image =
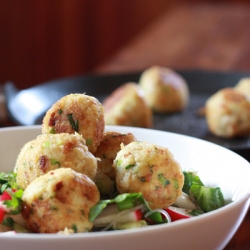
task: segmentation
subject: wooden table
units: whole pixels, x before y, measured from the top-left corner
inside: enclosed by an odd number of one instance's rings
[[[208,3],[204,4],[181,5],[174,7],[159,19],[154,22],[151,26],[147,28],[122,49],[106,62],[95,69],[94,72],[99,73],[116,73],[143,70],[153,65],[160,65],[177,69],[198,69],[228,71],[250,71],[250,4],[221,4],[217,3],[211,4]],[[250,249],[250,212],[249,212],[240,228],[225,249]]]
[[[99,73],[108,73],[134,71],[144,69],[154,64],[166,66],[174,68],[195,69],[224,70],[231,70],[250,71],[250,5],[236,4],[221,4],[217,3],[212,5],[208,4],[184,5],[174,7],[159,19],[141,33],[106,62],[93,70]]]

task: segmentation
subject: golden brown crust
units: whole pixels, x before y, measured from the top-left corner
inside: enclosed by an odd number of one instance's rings
[[[83,136],[90,151],[93,153],[96,149],[102,139],[104,130],[104,109],[100,102],[94,97],[82,94],[72,94],[65,96],[56,102],[47,112],[43,120],[42,129],[42,133],[69,133],[71,134],[77,132]]]
[[[133,134],[129,133],[109,132],[105,132],[104,135],[103,139],[97,149],[97,150],[94,155],[98,158],[99,158],[97,170],[98,173],[102,173],[108,176],[111,180],[115,180],[115,169],[113,166],[113,162],[117,154],[121,149],[121,144],[126,145],[130,143],[131,142],[136,141],[136,139]]]
[[[240,80],[236,85],[234,88],[236,90],[244,95],[249,99],[250,99],[250,77],[246,77],[241,79]]]
[[[122,150],[118,152],[117,156],[114,161],[114,164],[116,168],[116,180],[117,190],[121,193],[128,193],[141,192],[149,204],[152,209],[157,208],[166,208],[175,202],[178,197],[182,194],[182,187],[184,183],[184,177],[180,166],[172,154],[167,148],[144,142],[132,142],[126,146],[124,146]]]
[[[163,112],[168,113],[181,111],[187,107],[189,100],[189,90],[186,82],[181,76],[171,69],[157,66],[153,66],[143,72],[140,78],[139,83],[145,93],[145,98],[149,106],[154,110],[158,112]]]
[[[103,105],[105,109],[105,123],[108,125],[119,125],[139,127],[145,127],[147,128],[152,127],[152,114],[151,110],[145,101],[144,94],[141,88],[135,83],[130,82],[122,85],[118,88],[109,96],[104,100]]]
[[[59,169],[51,171],[44,175],[39,177],[30,184],[24,192],[23,199],[22,214],[26,222],[27,227],[33,232],[38,233],[56,233],[65,229],[65,228],[72,229],[76,232],[87,232],[92,229],[93,223],[89,221],[89,212],[92,206],[93,206],[99,201],[100,197],[97,187],[92,180],[85,175],[80,174],[70,169],[64,168],[66,169]]]
[[[213,95],[207,100],[206,105],[206,118],[210,132],[216,135],[216,136],[228,138],[247,136],[250,134],[250,103],[247,97],[233,88],[226,88],[220,90]]]
[[[85,145],[85,141],[81,135],[77,134],[59,133],[61,134],[43,134],[39,135],[36,139],[26,143],[21,150],[17,158],[14,170],[17,174],[17,184],[21,186],[24,190],[29,183],[39,176],[43,175],[49,171],[59,168],[71,168],[78,172],[88,175],[92,179],[94,179],[96,174],[97,168],[97,160],[88,150],[87,146]]]

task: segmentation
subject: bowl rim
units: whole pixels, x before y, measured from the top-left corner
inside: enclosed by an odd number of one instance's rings
[[[123,230],[119,230],[100,232],[79,233],[66,235],[67,234],[45,234],[23,233],[12,234],[8,233],[0,233],[0,239],[11,239],[13,238],[21,240],[36,240],[38,239],[44,241],[54,239],[52,240],[68,239],[69,236],[72,239],[81,239],[97,237],[101,237],[103,238],[112,236],[114,237],[122,235],[128,237],[133,234],[138,234],[144,233],[150,231],[161,230],[165,230],[167,231],[180,226],[194,223],[197,221],[209,219],[210,217],[214,217],[215,212],[218,216],[234,209],[241,203],[245,203],[249,209],[250,201],[250,191],[237,200],[230,203],[218,209],[202,215],[202,216],[193,217],[187,220],[180,220],[173,223],[150,226],[137,229]],[[171,132],[151,129],[143,128],[139,128],[120,126],[119,125],[119,130],[130,130],[131,128],[135,131],[153,131],[156,133],[164,133],[182,137],[189,138],[207,143],[223,149],[223,150],[230,151],[230,153],[235,154],[243,160],[250,165],[248,161],[241,156],[230,150],[214,143],[197,138],[186,135],[179,134]],[[32,125],[28,126],[16,126],[0,128],[0,132],[12,131],[21,129],[22,130],[36,130],[42,127],[40,125]],[[118,128],[117,126],[105,126],[110,131]]]
[[[204,220],[208,220],[213,217],[215,213],[219,216],[227,212],[228,211],[233,210],[242,202],[246,204],[249,209],[250,201],[250,193],[246,194],[238,200],[229,204],[228,204],[223,207],[200,216],[194,217],[187,219],[179,220],[169,224],[163,224],[144,227],[137,229],[123,230],[119,230],[100,232],[102,231],[94,232],[70,234],[48,234],[20,233],[12,234],[8,233],[0,233],[0,239],[12,239],[13,237],[17,239],[29,240],[33,240],[40,239],[38,240],[63,239],[67,238],[78,239],[83,239],[100,237],[103,238],[107,237],[108,238],[112,236],[114,237],[119,236],[124,236],[128,237],[133,234],[142,234],[150,231],[165,230],[166,232],[172,228],[184,226],[195,223],[197,221]]]

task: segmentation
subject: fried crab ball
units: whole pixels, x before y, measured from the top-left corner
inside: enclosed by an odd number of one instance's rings
[[[93,226],[93,223],[89,221],[89,213],[91,208],[99,201],[100,197],[99,192],[94,182],[90,178],[83,174],[75,172],[74,170],[67,168],[63,168],[59,169],[53,170],[37,178],[31,183],[27,187],[22,196],[23,203],[21,212],[26,222],[27,227],[33,232],[38,233],[56,233],[65,229],[71,229],[75,232],[90,232]]]
[[[244,95],[249,99],[250,99],[250,77],[246,77],[241,79],[240,80],[237,84],[236,83],[235,90],[236,90],[243,94]]]
[[[94,97],[83,94],[70,94],[65,96],[56,102],[47,112],[44,117],[42,127],[42,133],[69,133],[71,134],[77,132],[83,136],[89,149],[93,154],[102,139],[105,124],[104,123],[104,109],[100,102]]]
[[[89,152],[87,146],[85,145],[85,141],[81,135],[77,133],[74,134],[63,133],[59,134],[41,134],[35,139],[26,143],[21,150],[17,158],[14,170],[17,174],[16,182],[21,188],[25,189],[29,183],[39,176],[43,175],[51,170],[59,168],[70,168],[80,173],[86,174],[92,179],[94,179],[97,171],[97,160],[92,153]]]
[[[175,202],[178,197],[182,194],[182,189],[184,182],[184,176],[181,167],[172,154],[167,148],[144,142],[132,142],[121,149],[118,153],[114,161],[114,165],[116,168],[116,182],[118,193],[126,193],[141,192],[151,208],[153,209],[158,208],[166,208]]]
[[[213,134],[219,137],[225,138],[229,138],[246,136],[250,134],[250,103],[245,95],[232,88],[226,88],[220,90],[213,95],[207,100],[206,105],[206,118],[209,130]]]
[[[189,91],[188,86],[185,80],[177,73],[171,69],[157,66],[153,66],[143,72],[139,80],[139,84],[145,93],[145,98],[149,106],[156,112],[169,113],[181,111],[187,107],[189,100]]]
[[[105,123],[108,125],[121,125],[137,127],[145,127],[147,128],[152,127],[152,114],[151,110],[147,104],[144,97],[144,93],[138,85],[138,84],[130,82],[122,85],[118,88],[109,96],[104,100],[103,104],[105,111]]]
[[[126,145],[134,141],[136,141],[136,139],[133,134],[129,133],[109,132],[105,132],[104,135],[103,139],[97,149],[97,150],[94,155],[101,160],[97,162],[97,171],[98,173],[102,173],[108,176],[111,180],[115,180],[115,169],[113,166],[113,162],[116,157],[117,153],[121,150],[121,144]]]

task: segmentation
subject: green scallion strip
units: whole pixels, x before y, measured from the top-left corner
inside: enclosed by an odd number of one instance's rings
[[[169,180],[165,178],[165,176],[161,173],[162,174],[158,174],[158,179],[161,184],[165,187],[170,184],[170,181]]]
[[[125,169],[129,169],[135,166],[135,164],[130,164],[126,166]]]
[[[73,130],[75,130],[77,133],[79,130],[79,125],[78,120],[75,121],[73,117],[73,116],[72,112],[71,114],[67,114],[68,119],[71,126]]]

